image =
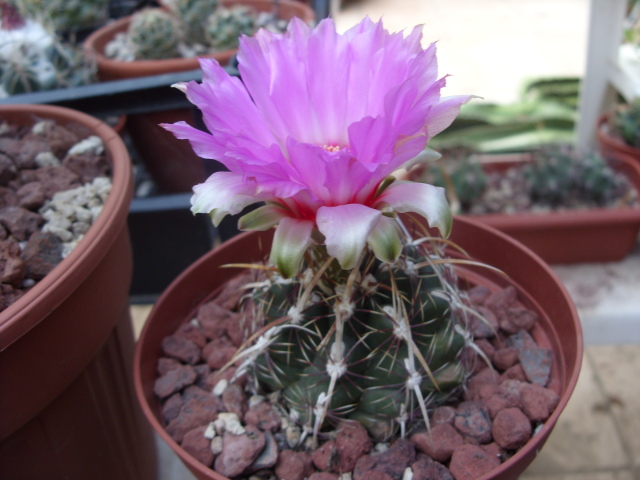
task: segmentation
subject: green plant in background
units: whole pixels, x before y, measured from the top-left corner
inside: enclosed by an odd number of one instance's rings
[[[422,176],[424,181],[447,189],[450,203],[456,212],[468,210],[471,206],[483,193],[487,186],[487,176],[481,164],[471,150],[462,148],[443,151],[443,156],[435,162],[429,164]]]
[[[434,139],[431,148],[441,151],[462,146],[481,153],[507,153],[533,151],[546,144],[553,143],[569,143],[573,141],[580,81],[574,78],[550,78],[533,80],[524,86],[520,101],[512,104],[495,104],[483,102],[469,103],[462,108],[460,115],[446,132]]]
[[[206,28],[207,42],[213,49],[220,51],[236,49],[239,43],[239,38],[242,34],[251,35],[256,29],[256,15],[249,7],[241,5],[237,5],[230,8],[219,7],[207,20]]]
[[[619,105],[615,110],[611,118],[610,123],[613,132],[618,134],[623,139],[625,143],[633,147],[640,148],[640,98],[630,103]]]
[[[567,150],[555,150],[548,152],[544,151],[534,153],[532,162],[524,168],[524,174],[532,199],[551,206],[563,205],[571,196],[578,180],[575,176],[575,157]]]
[[[57,32],[67,32],[96,27],[104,23],[108,17],[108,0],[16,0],[18,6],[23,15],[50,27]]]
[[[134,59],[141,60],[141,59],[156,60],[179,57],[179,47],[182,33],[182,29],[176,17],[162,9],[154,8],[145,8],[133,14],[128,30],[128,42]]]
[[[21,15],[13,3],[6,1],[0,1],[0,10],[2,17],[2,27],[0,31],[0,96],[4,96],[60,88],[72,87],[87,84],[95,80],[96,68],[95,64],[85,57],[80,49],[64,43],[53,33],[38,23]]]
[[[218,0],[172,0],[164,2],[167,6],[180,21],[182,25],[183,34],[186,42],[205,44],[207,43],[207,18],[218,8]]]

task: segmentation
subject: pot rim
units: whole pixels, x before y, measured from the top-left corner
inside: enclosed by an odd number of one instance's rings
[[[63,124],[79,123],[90,129],[92,134],[100,137],[103,141],[107,158],[112,164],[112,187],[101,212],[83,238],[67,257],[19,299],[0,313],[0,351],[4,350],[44,320],[50,311],[66,299],[95,267],[95,262],[87,262],[89,258],[103,258],[120,233],[122,225],[127,221],[129,206],[133,196],[133,176],[129,153],[119,134],[112,128],[102,121],[85,113],[65,107],[50,105],[0,105],[0,117],[10,118],[16,114],[20,119],[18,123],[25,121],[30,117],[54,120]],[[56,293],[57,304],[51,305],[50,300],[52,292]]]
[[[457,225],[462,224],[473,231],[474,246],[481,251],[485,248],[482,244],[482,237],[491,236],[503,247],[508,246],[515,248],[526,261],[522,268],[528,271],[537,270],[546,276],[545,289],[550,292],[552,285],[558,297],[562,298],[572,329],[570,336],[575,342],[575,347],[572,352],[563,353],[560,348],[555,351],[556,360],[560,360],[559,371],[565,377],[561,383],[560,400],[557,407],[541,428],[515,455],[487,474],[480,477],[476,480],[502,479],[511,478],[507,475],[523,461],[527,466],[547,439],[576,386],[582,362],[583,348],[582,328],[576,308],[567,290],[557,276],[541,258],[527,247],[492,227],[466,217],[456,217],[454,221],[454,233]],[[144,384],[141,371],[144,351],[153,348],[146,343],[149,332],[153,329],[154,317],[159,316],[165,305],[170,303],[172,296],[184,294],[193,299],[200,295],[199,301],[195,301],[194,308],[206,300],[206,294],[202,287],[196,286],[197,292],[185,285],[187,279],[205,263],[207,258],[224,249],[233,242],[239,242],[258,232],[247,232],[231,239],[213,251],[202,257],[173,281],[154,306],[143,328],[136,346],[134,358],[134,380],[137,397],[148,420],[161,438],[173,449],[192,472],[204,478],[227,479],[214,470],[200,463],[169,436],[147,399],[146,391],[149,387],[149,383]],[[508,263],[511,256],[502,250],[495,256]],[[520,291],[526,295],[528,290],[521,281],[516,281]],[[560,346],[558,339],[550,340],[555,348]],[[260,239],[265,239],[269,232],[259,232]],[[160,349],[157,344],[155,350]]]

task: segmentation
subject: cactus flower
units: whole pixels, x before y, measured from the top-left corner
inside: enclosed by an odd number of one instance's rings
[[[204,81],[176,84],[202,112],[209,134],[181,122],[164,126],[180,139],[188,139],[198,156],[220,161],[229,171],[216,172],[203,183],[195,186],[191,204],[193,213],[209,213],[216,225],[228,214],[236,214],[257,201],[266,203],[240,219],[239,228],[246,230],[264,230],[277,225],[270,259],[286,278],[296,274],[305,250],[313,243],[322,243],[344,269],[353,269],[367,243],[380,260],[393,263],[402,248],[394,214],[413,211],[425,217],[429,224],[448,236],[451,226],[451,214],[443,189],[431,185],[395,180],[389,174],[410,164],[424,150],[430,138],[449,126],[469,96],[440,97],[447,77],[438,78],[435,44],[421,48],[421,26],[406,34],[386,32],[381,23],[367,19],[340,35],[331,19],[322,20],[315,29],[294,18],[283,35],[261,30],[252,37],[241,37],[238,57],[241,79],[231,76],[213,59],[200,59]]]

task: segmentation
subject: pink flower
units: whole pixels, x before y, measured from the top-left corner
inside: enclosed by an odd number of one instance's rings
[[[319,238],[344,269],[353,268],[367,243],[381,260],[393,263],[402,248],[394,213],[416,212],[447,236],[451,226],[451,215],[443,190],[432,185],[385,180],[394,171],[408,164],[424,150],[429,139],[450,125],[469,96],[440,97],[445,78],[438,78],[434,43],[423,51],[419,26],[405,38],[401,32],[392,34],[367,18],[343,34],[338,34],[332,19],[324,19],[314,30],[295,18],[284,35],[261,30],[253,37],[242,37],[238,56],[241,79],[229,76],[214,60],[200,60],[204,81],[177,85],[202,112],[209,135],[180,122],[164,126],[180,139],[188,139],[199,156],[220,161],[230,171],[214,173],[206,182],[195,186],[191,211],[209,213],[216,225],[228,214],[238,214],[244,207],[260,201],[267,204],[240,218],[240,229],[263,230],[277,225],[271,259],[285,277],[294,275],[308,246]]]

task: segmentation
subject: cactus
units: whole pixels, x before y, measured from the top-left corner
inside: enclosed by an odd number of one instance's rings
[[[574,165],[573,157],[570,152],[565,149],[546,152],[535,152],[532,163],[525,168],[524,172],[525,178],[529,186],[530,193],[533,200],[547,205],[554,206],[565,204],[573,191],[575,186]]]
[[[637,99],[629,104],[624,104],[617,107],[612,116],[611,121],[611,128],[623,139],[625,143],[633,147],[640,148],[640,99]]]
[[[105,22],[108,16],[108,0],[17,0],[17,4],[24,16],[31,18],[46,25],[50,25],[54,30],[60,32],[75,31],[87,28],[95,27]]]
[[[607,206],[620,197],[624,187],[622,178],[607,163],[602,157],[595,153],[582,155],[568,147],[558,147],[536,152],[534,160],[525,170],[525,174],[533,199],[546,205],[555,206],[565,206],[569,207],[575,204],[582,204],[597,207]]]
[[[2,73],[0,77],[0,83],[6,92],[11,95],[31,92],[40,90],[40,84],[36,72],[29,68],[29,67],[19,63],[9,63],[3,67]]]
[[[86,58],[79,48],[62,43],[56,35],[47,30],[40,24],[30,19],[15,22],[20,17],[16,9],[12,11],[6,9],[7,2],[0,4],[4,15],[9,11],[13,20],[10,25],[3,21],[3,28],[0,32],[0,63],[2,96],[74,86],[84,85],[93,81],[97,70],[95,63]]]
[[[256,29],[256,17],[254,12],[247,6],[237,5],[230,8],[219,8],[207,19],[207,43],[215,50],[220,51],[236,49],[238,47],[239,37],[243,34],[250,35],[254,33]]]
[[[189,43],[195,43],[206,44],[207,40],[206,31],[206,22],[202,21],[208,17],[215,11],[218,6],[218,0],[172,0],[165,3],[172,12],[181,22],[185,41]]]
[[[459,389],[468,375],[461,359],[463,348],[470,340],[466,328],[470,308],[457,293],[453,269],[438,259],[438,248],[414,241],[405,247],[399,261],[393,265],[383,264],[371,257],[362,261],[363,268],[349,272],[323,260],[325,254],[318,249],[309,255],[308,268],[292,280],[284,280],[275,274],[256,286],[245,306],[246,318],[256,318],[254,342],[238,354],[243,360],[237,374],[252,370],[256,380],[263,388],[280,390],[294,417],[309,431],[317,435],[326,419],[332,423],[345,418],[361,422],[375,439],[384,440],[394,435],[399,427],[405,434],[417,420],[428,418],[427,411],[444,402]]]
[[[135,59],[142,59],[155,60],[179,57],[179,46],[181,39],[181,31],[180,24],[173,15],[161,9],[153,8],[144,8],[133,15],[128,30],[128,40]]]

